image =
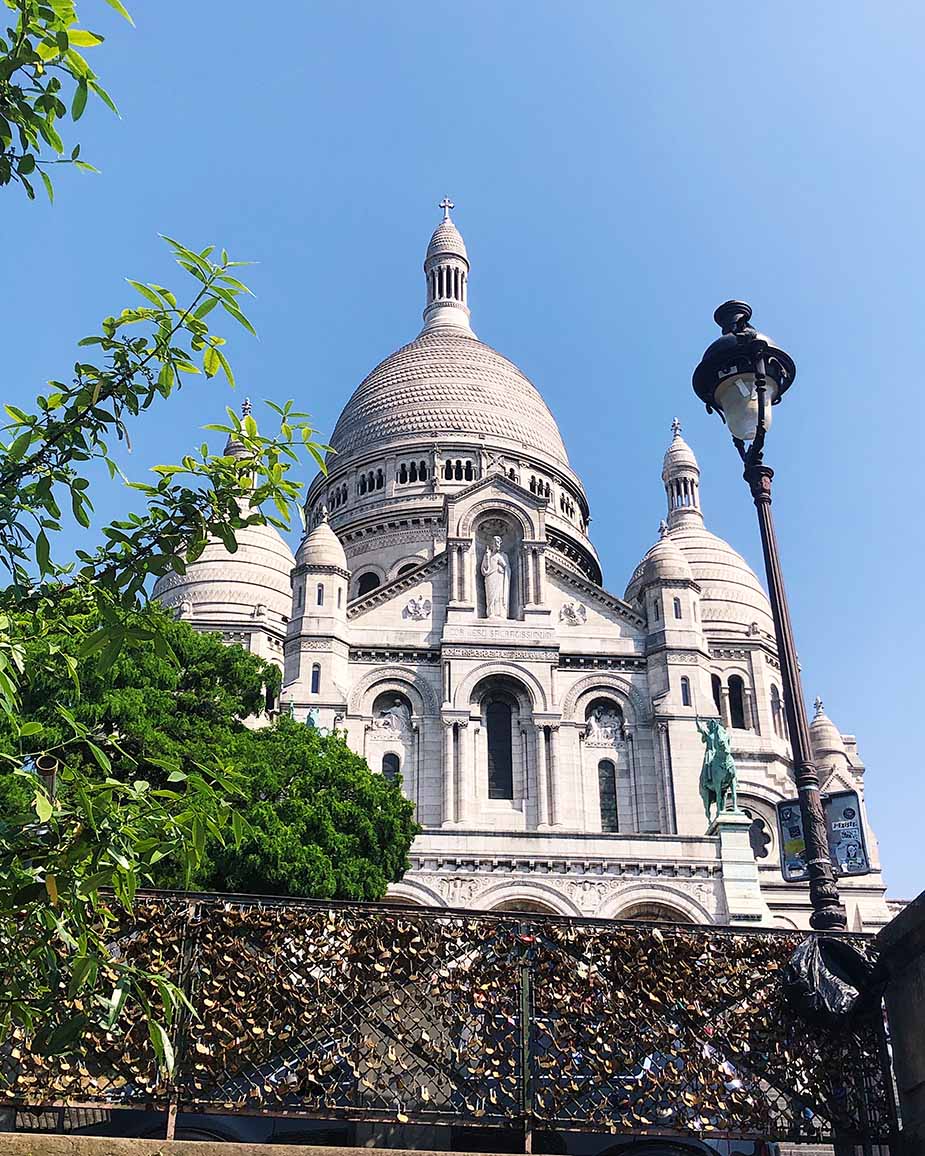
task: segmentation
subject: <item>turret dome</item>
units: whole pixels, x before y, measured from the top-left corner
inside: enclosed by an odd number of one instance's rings
[[[660,528],[660,538],[649,550],[635,571],[627,587],[625,595],[626,601],[631,602],[649,585],[658,581],[693,581],[693,574],[690,566],[682,551],[673,540],[668,530],[667,524],[663,521]]]
[[[329,523],[327,511],[325,511],[322,519],[316,527],[304,537],[296,553],[296,563],[310,568],[335,566],[343,570],[348,570],[345,552],[340,540],[334,532]]]
[[[815,714],[810,726],[810,736],[813,753],[818,763],[830,763],[834,757],[847,763],[848,757],[844,742],[838,729],[825,712],[822,700],[818,697],[815,701]]]
[[[237,549],[232,554],[221,541],[210,541],[199,558],[188,566],[185,575],[171,574],[157,579],[152,596],[166,606],[176,607],[181,617],[228,622],[265,615],[276,623],[286,622],[291,610],[291,593],[290,574],[296,562],[289,547],[275,528],[269,525],[250,525],[235,531]]]

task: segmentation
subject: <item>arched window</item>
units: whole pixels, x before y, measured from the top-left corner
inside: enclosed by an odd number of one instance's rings
[[[681,693],[682,705],[687,706],[691,706],[691,697],[690,682],[687,676],[681,677]]]
[[[390,782],[395,782],[400,772],[400,760],[397,754],[390,752],[384,755],[382,759],[382,774],[385,779]]]
[[[733,729],[746,729],[746,722],[744,700],[744,681],[737,675],[733,675],[728,679],[730,722]]]
[[[317,587],[316,596],[317,606],[324,606],[324,587],[323,583],[318,583]]]
[[[378,489],[382,489],[384,484],[384,475],[382,469],[378,469],[376,473],[375,487],[378,491]]]
[[[301,608],[303,605],[303,593],[304,589],[303,585],[299,583],[296,589],[296,608]]]
[[[320,691],[320,685],[321,667],[318,663],[312,665],[311,674],[310,692],[317,695]]]
[[[417,464],[414,460],[410,464],[408,472],[408,481],[412,483],[418,481]]]
[[[455,464],[454,475],[455,480],[463,480],[463,473],[462,464],[461,460],[456,460]]]
[[[398,479],[399,484],[406,484],[409,479],[408,470],[406,464],[402,463],[399,468]]]
[[[356,587],[356,593],[357,597],[361,597],[375,590],[380,584],[380,578],[374,572],[366,572],[359,577]]]
[[[488,761],[488,794],[490,799],[513,799],[512,720],[512,709],[506,702],[494,698],[487,704],[485,713],[487,733]]]
[[[680,598],[676,597],[673,600],[674,618],[680,620],[682,617],[682,607]]]
[[[453,470],[452,462],[448,460],[444,466],[444,477],[447,481],[452,478]]]
[[[359,481],[359,485],[358,487],[360,496],[365,495],[367,488],[367,480],[366,475],[361,475]]]
[[[783,715],[781,698],[778,688],[772,684],[770,697],[771,701],[771,706],[772,722],[774,733],[780,738],[784,737]]]
[[[722,718],[722,703],[721,682],[718,675],[714,674],[711,677],[712,694],[717,713]]]
[[[465,480],[473,480],[474,476],[474,472],[472,462],[468,459],[465,464],[465,468],[464,472]]]
[[[616,766],[611,760],[601,760],[598,765],[599,791],[602,831],[606,833],[618,833],[619,829],[618,818],[616,782]]]
[[[428,468],[425,461],[420,461],[418,469],[418,476],[420,481],[426,481],[428,476]]]
[[[337,608],[340,609],[342,608],[342,604],[343,588],[338,585],[337,592]]]
[[[410,562],[402,565],[399,569],[396,576],[399,577],[417,568],[419,563],[414,562]]]
[[[655,621],[660,621],[660,606],[658,600],[653,603],[654,617]]]

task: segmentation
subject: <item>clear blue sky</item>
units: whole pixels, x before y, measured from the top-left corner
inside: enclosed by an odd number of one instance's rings
[[[423,296],[420,264],[441,196],[449,192],[471,255],[473,324],[481,337],[520,365],[546,396],[588,492],[607,585],[618,594],[656,532],[664,504],[659,468],[675,413],[700,459],[707,523],[761,569],[754,513],[726,432],[702,411],[690,388],[690,371],[713,334],[712,309],[731,295],[751,301],[757,322],[793,353],[799,376],[776,419],[768,457],[778,471],[775,507],[807,695],[821,694],[840,729],[857,734],[867,767],[867,793],[892,895],[911,896],[921,890],[923,634],[921,475],[915,400],[922,368],[923,43],[925,8],[913,3],[838,3],[535,2],[246,4],[237,0],[134,0],[134,31],[98,0],[81,0],[84,22],[109,36],[94,61],[123,113],[87,112],[78,138],[103,175],[61,174],[55,208],[3,190],[2,306],[7,400],[27,401],[39,382],[68,373],[77,340],[132,297],[123,277],[177,283],[158,232],[200,246],[213,241],[259,263],[250,273],[259,341],[236,335],[229,350],[253,398],[295,398],[328,433],[351,390],[379,359],[417,333]],[[128,468],[136,475],[198,443],[198,426],[219,417],[230,395],[220,384],[199,382],[141,426]],[[130,508],[131,496],[116,490],[100,513]]]

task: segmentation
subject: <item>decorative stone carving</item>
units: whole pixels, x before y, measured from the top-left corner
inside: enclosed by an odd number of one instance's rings
[[[267,617],[267,608],[265,604],[261,603],[257,603],[253,610],[253,617],[257,619],[263,619]]]
[[[191,617],[194,611],[194,606],[192,600],[188,598],[181,598],[177,603],[175,608],[176,618],[181,619]]]
[[[587,618],[587,610],[584,604],[569,601],[563,604],[560,610],[559,621],[570,626],[576,626],[585,625]]]
[[[432,603],[431,599],[420,596],[414,596],[409,601],[404,608],[402,612],[404,618],[409,618],[418,621],[423,621],[430,617],[432,610]]]
[[[483,556],[480,569],[484,584],[486,615],[487,619],[510,619],[510,562],[502,547],[502,539],[500,535],[494,535]]]
[[[684,651],[670,652],[667,658],[668,664],[683,664],[688,665],[692,664],[696,665],[699,661],[699,656],[696,652]]]

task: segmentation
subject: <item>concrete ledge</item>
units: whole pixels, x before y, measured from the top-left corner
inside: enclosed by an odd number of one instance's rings
[[[407,1150],[379,1149],[288,1144],[243,1143],[187,1140],[160,1140],[0,1132],[0,1152],[5,1156],[409,1156]],[[415,1149],[415,1156],[449,1156],[445,1153],[430,1152]],[[466,1154],[453,1153],[452,1156],[479,1156],[474,1153]]]

